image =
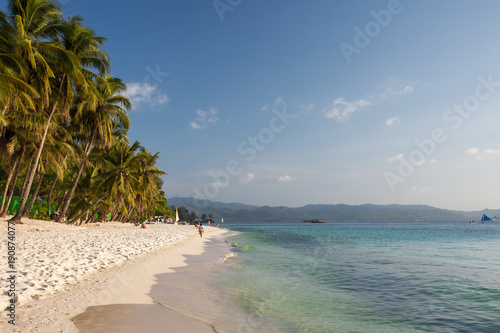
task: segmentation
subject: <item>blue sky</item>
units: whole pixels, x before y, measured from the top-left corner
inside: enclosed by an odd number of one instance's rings
[[[427,204],[442,208],[465,210],[499,208],[500,168],[500,1],[383,1],[283,0],[265,1],[231,0],[122,1],[64,0],[62,7],[66,16],[80,14],[98,34],[109,39],[104,48],[111,56],[114,75],[127,82],[129,96],[134,104],[129,135],[132,141],[139,140],[151,153],[160,152],[159,168],[167,172],[164,189],[168,196],[192,196],[227,202],[239,201],[249,204],[299,206],[311,203],[336,204]]]

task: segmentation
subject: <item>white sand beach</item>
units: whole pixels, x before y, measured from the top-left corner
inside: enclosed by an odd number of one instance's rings
[[[114,304],[153,304],[148,294],[155,281],[154,275],[167,272],[173,268],[185,265],[185,256],[203,254],[204,245],[211,237],[224,235],[226,230],[205,226],[205,236],[200,239],[197,230],[192,226],[157,224],[148,225],[145,229],[132,225],[113,222],[77,227],[51,222],[25,219],[22,224],[15,226],[16,261],[15,265],[16,277],[16,290],[19,297],[16,306],[16,326],[8,324],[7,312],[3,311],[0,318],[0,332],[79,332],[71,320],[77,314],[84,312],[87,307]],[[3,226],[0,232],[1,242],[1,262],[2,272],[9,271],[7,264],[7,220],[0,220]],[[0,303],[3,310],[8,304],[8,281],[2,278],[2,296]],[[183,318],[177,320],[177,325],[182,325]],[[196,323],[193,327],[200,329],[200,325]],[[207,326],[207,332],[213,331]]]

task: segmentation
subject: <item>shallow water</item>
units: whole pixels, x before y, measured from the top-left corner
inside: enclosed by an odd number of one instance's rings
[[[500,223],[472,224],[461,222],[333,222],[318,225],[282,222],[278,223],[225,223],[224,227],[245,232],[229,239],[240,246],[237,264],[217,278],[222,286],[238,300],[238,307],[248,314],[239,327],[241,332],[473,332],[500,332]]]

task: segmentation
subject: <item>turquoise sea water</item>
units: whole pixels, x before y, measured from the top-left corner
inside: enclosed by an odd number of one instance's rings
[[[228,240],[238,244],[236,264],[226,272],[221,285],[239,301],[238,305],[248,313],[248,317],[239,319],[238,332],[480,332],[500,332],[500,223],[472,224],[465,222],[332,222],[323,224],[295,223],[223,223],[225,228],[245,232]]]

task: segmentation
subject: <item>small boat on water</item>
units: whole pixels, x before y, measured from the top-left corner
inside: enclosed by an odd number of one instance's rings
[[[484,214],[483,214],[481,218],[481,221],[482,223],[487,222],[496,222],[498,218],[496,217],[498,216],[496,216],[492,218],[489,217]]]
[[[305,220],[302,222],[309,223],[325,223],[325,220],[313,219],[311,220]]]

